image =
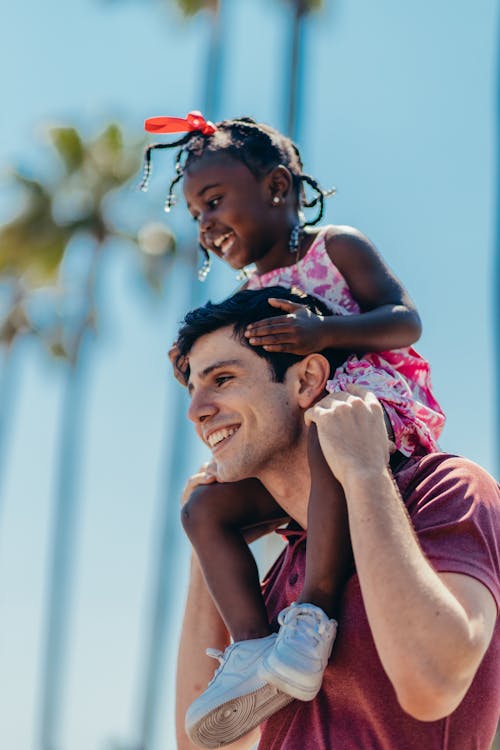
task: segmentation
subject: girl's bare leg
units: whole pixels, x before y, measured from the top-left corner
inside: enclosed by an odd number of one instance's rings
[[[244,529],[262,525],[264,529],[268,523],[277,527],[279,519],[284,520],[284,512],[258,480],[251,479],[233,483],[198,485],[182,509],[182,523],[198,557],[206,582],[221,615],[234,641],[238,641],[264,637],[270,634],[270,626],[261,592],[257,565],[245,539]]]
[[[311,489],[309,498],[305,580],[303,589],[298,602],[313,604],[321,608],[329,617],[338,617],[338,608],[341,592],[352,564],[352,554],[349,531],[347,507],[343,488],[333,475],[322,453],[318,438],[316,425],[312,424],[309,431],[308,444],[308,451],[311,474]]]

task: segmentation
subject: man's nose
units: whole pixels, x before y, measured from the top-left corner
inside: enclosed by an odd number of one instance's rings
[[[217,407],[213,400],[209,399],[205,393],[201,390],[193,393],[188,410],[188,418],[196,425],[200,425],[208,418],[214,415],[217,411]]]

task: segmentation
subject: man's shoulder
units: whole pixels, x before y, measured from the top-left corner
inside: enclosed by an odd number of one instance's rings
[[[499,492],[498,482],[482,467],[473,461],[462,456],[441,452],[435,452],[409,459],[394,475],[401,492],[406,494],[420,484],[431,478],[434,483],[441,481],[468,483],[474,486],[479,485],[490,488],[494,492]]]

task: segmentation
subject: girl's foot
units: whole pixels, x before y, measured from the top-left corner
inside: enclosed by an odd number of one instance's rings
[[[257,672],[263,657],[271,650],[277,638],[276,633],[267,637],[237,642],[230,645],[224,652],[208,648],[207,654],[220,660],[220,664],[207,688],[190,706],[186,714],[185,725],[187,735],[194,744],[206,748],[214,748],[229,744],[245,734],[293,700],[290,695],[279,691],[276,687],[267,683]]]
[[[313,700],[321,687],[324,672],[329,660],[337,630],[337,622],[329,618],[321,608],[308,603],[294,603],[281,612],[278,618],[281,627],[273,648],[267,652],[262,661],[259,671],[260,677],[289,695],[300,700],[307,701]]]

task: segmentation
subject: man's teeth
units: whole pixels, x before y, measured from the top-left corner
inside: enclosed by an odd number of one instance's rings
[[[212,449],[214,447],[223,440],[233,435],[237,431],[238,427],[234,427],[230,428],[225,428],[217,431],[208,436],[207,441]]]

